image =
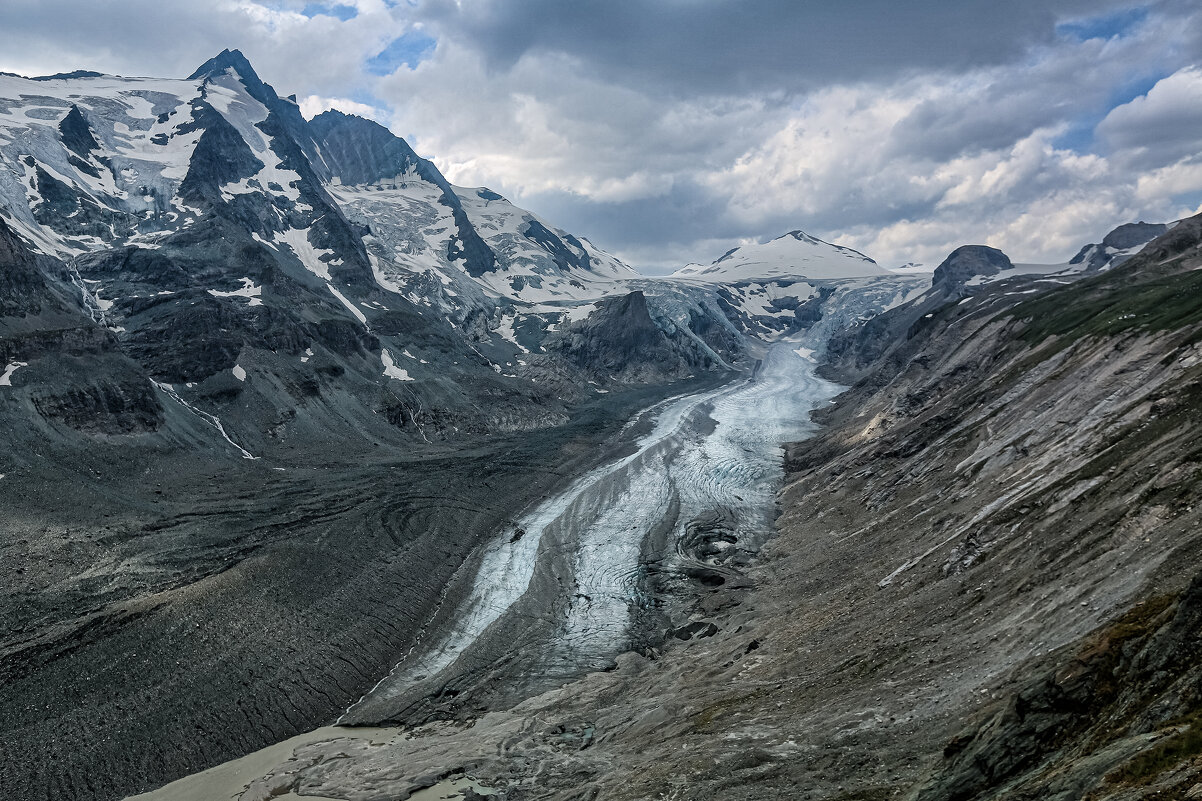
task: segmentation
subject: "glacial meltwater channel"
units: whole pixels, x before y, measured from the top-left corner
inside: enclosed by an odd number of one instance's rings
[[[521,535],[503,531],[482,555],[470,594],[432,643],[417,647],[359,703],[399,696],[418,683],[447,674],[468,649],[496,626],[522,624],[507,618],[519,613],[554,628],[550,641],[534,653],[518,656],[523,671],[564,675],[602,668],[626,647],[633,614],[640,604],[639,559],[648,533],[671,524],[676,543],[685,536],[687,524],[698,516],[718,511],[730,522],[739,547],[757,549],[772,531],[774,496],[782,480],[782,443],[803,438],[812,428],[808,412],[829,402],[842,388],[817,376],[813,362],[799,354],[797,342],[771,344],[754,376],[714,390],[671,399],[643,412],[654,420],[652,431],[641,438],[632,454],[586,473],[562,492],[526,514],[518,523]],[[540,562],[557,553],[562,561],[564,549],[570,547],[571,582],[558,582],[550,594],[544,588],[533,599]]]

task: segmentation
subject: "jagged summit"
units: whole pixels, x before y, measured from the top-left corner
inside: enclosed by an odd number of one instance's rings
[[[406,141],[375,121],[331,109],[312,118],[309,123],[316,139],[321,143],[327,164],[343,184],[357,185],[374,183],[383,179],[393,179],[410,172],[443,188],[445,180],[432,164],[418,156]]]
[[[187,80],[196,80],[220,74],[231,68],[237,71],[245,78],[253,77],[257,79],[257,74],[242,52],[236,49],[232,50],[227,48],[222,50],[219,54],[208,60],[200,66],[189,76]]]
[[[226,49],[203,64],[187,78],[191,81],[211,78],[221,76],[231,70],[236,73],[253,97],[268,106],[278,99],[275,91],[261,80],[248,60],[240,50]]]

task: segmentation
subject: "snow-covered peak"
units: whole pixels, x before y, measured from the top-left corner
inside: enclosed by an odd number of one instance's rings
[[[908,262],[901,265],[886,268],[891,272],[904,275],[910,275],[928,273],[932,273],[933,269],[925,264],[914,262]]]
[[[331,111],[305,122],[296,104],[262,82],[241,52],[226,49],[183,80],[135,78],[79,73],[36,79],[0,74],[0,215],[31,244],[47,254],[71,258],[90,252],[133,245],[152,248],[215,214],[244,230],[275,256],[294,257],[310,280],[352,280],[356,274],[419,305],[440,305],[439,298],[451,297],[466,306],[486,298],[528,303],[570,303],[620,291],[622,282],[639,276],[621,261],[484,188],[453,188],[432,162],[417,155],[404,140],[372,121]]]
[[[796,229],[766,243],[741,246],[729,251],[709,266],[689,265],[673,273],[671,277],[721,283],[772,278],[839,279],[890,275],[889,271],[879,266],[870,258],[850,248],[826,242]]]

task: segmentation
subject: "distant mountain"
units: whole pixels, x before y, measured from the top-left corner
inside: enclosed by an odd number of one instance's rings
[[[294,258],[319,278],[359,277],[382,274],[403,285],[433,273],[461,284],[475,280],[487,296],[521,301],[593,298],[613,289],[613,281],[638,275],[615,258],[485,190],[453,188],[431,162],[418,156],[405,142],[374,122],[329,111],[306,123],[296,104],[261,81],[240,52],[224,51],[185,80],[131,79],[80,72],[38,80],[0,76],[0,95],[7,116],[0,117],[0,158],[7,167],[0,179],[4,218],[42,252],[69,258],[100,249],[127,246],[153,247],[216,208],[250,230],[264,245]],[[371,262],[359,239],[364,232],[376,235]]]
[[[838,328],[895,307],[927,289],[930,272],[885,270],[869,257],[848,247],[832,244],[795,230],[764,243],[732,248],[709,265],[689,264],[661,280],[681,285],[707,288],[715,297],[718,306],[739,331],[757,338],[768,339],[808,334],[818,353],[824,349],[825,337]]]
[[[1086,245],[1069,261],[1070,265],[1083,265],[1083,269],[1092,272],[1100,272],[1120,265],[1137,253],[1150,241],[1166,232],[1177,223],[1152,224],[1140,222],[1121,225],[1109,232],[1100,243]]]
[[[1052,264],[1014,263],[1001,251],[981,245],[965,245],[953,251],[935,271],[932,284],[950,290],[959,291],[1020,276],[1046,276],[1048,280],[1070,280],[1075,277],[1107,271],[1122,264],[1143,249],[1146,244],[1174,227],[1178,223],[1152,224],[1137,222],[1118,226],[1104,237],[1101,243],[1085,245],[1068,263]]]
[[[1133,223],[1119,226],[1104,237],[1102,243],[1085,245],[1070,262],[1059,264],[1014,263],[1002,250],[984,245],[963,245],[952,251],[931,274],[930,286],[860,325],[836,333],[827,344],[825,354],[828,358],[826,369],[840,380],[850,383],[860,379],[871,364],[899,348],[914,325],[937,314],[950,301],[966,303],[978,296],[1009,304],[1013,297],[1032,295],[1116,268],[1140,252],[1153,240],[1179,226],[1180,221],[1168,224]]]
[[[712,282],[728,282],[767,278],[792,278],[837,279],[873,276],[886,276],[890,273],[864,254],[846,247],[825,242],[796,229],[764,244],[747,245],[732,249],[706,267],[690,264],[672,274],[672,278],[686,278]]]

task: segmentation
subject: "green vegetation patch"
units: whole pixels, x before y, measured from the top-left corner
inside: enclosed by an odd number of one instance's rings
[[[1016,318],[1027,320],[1028,324],[1020,337],[1031,344],[1036,344],[1052,336],[1058,336],[1070,341],[1089,336],[1110,336],[1136,330],[1175,330],[1202,323],[1202,271],[1191,271],[1180,274],[1161,276],[1138,282],[1130,282],[1130,276],[1099,276],[1018,304],[1008,313]]]
[[[1149,748],[1139,753],[1121,767],[1107,775],[1106,780],[1117,783],[1141,785],[1149,783],[1165,772],[1202,753],[1202,713],[1195,712],[1188,721],[1188,727],[1157,741]]]

